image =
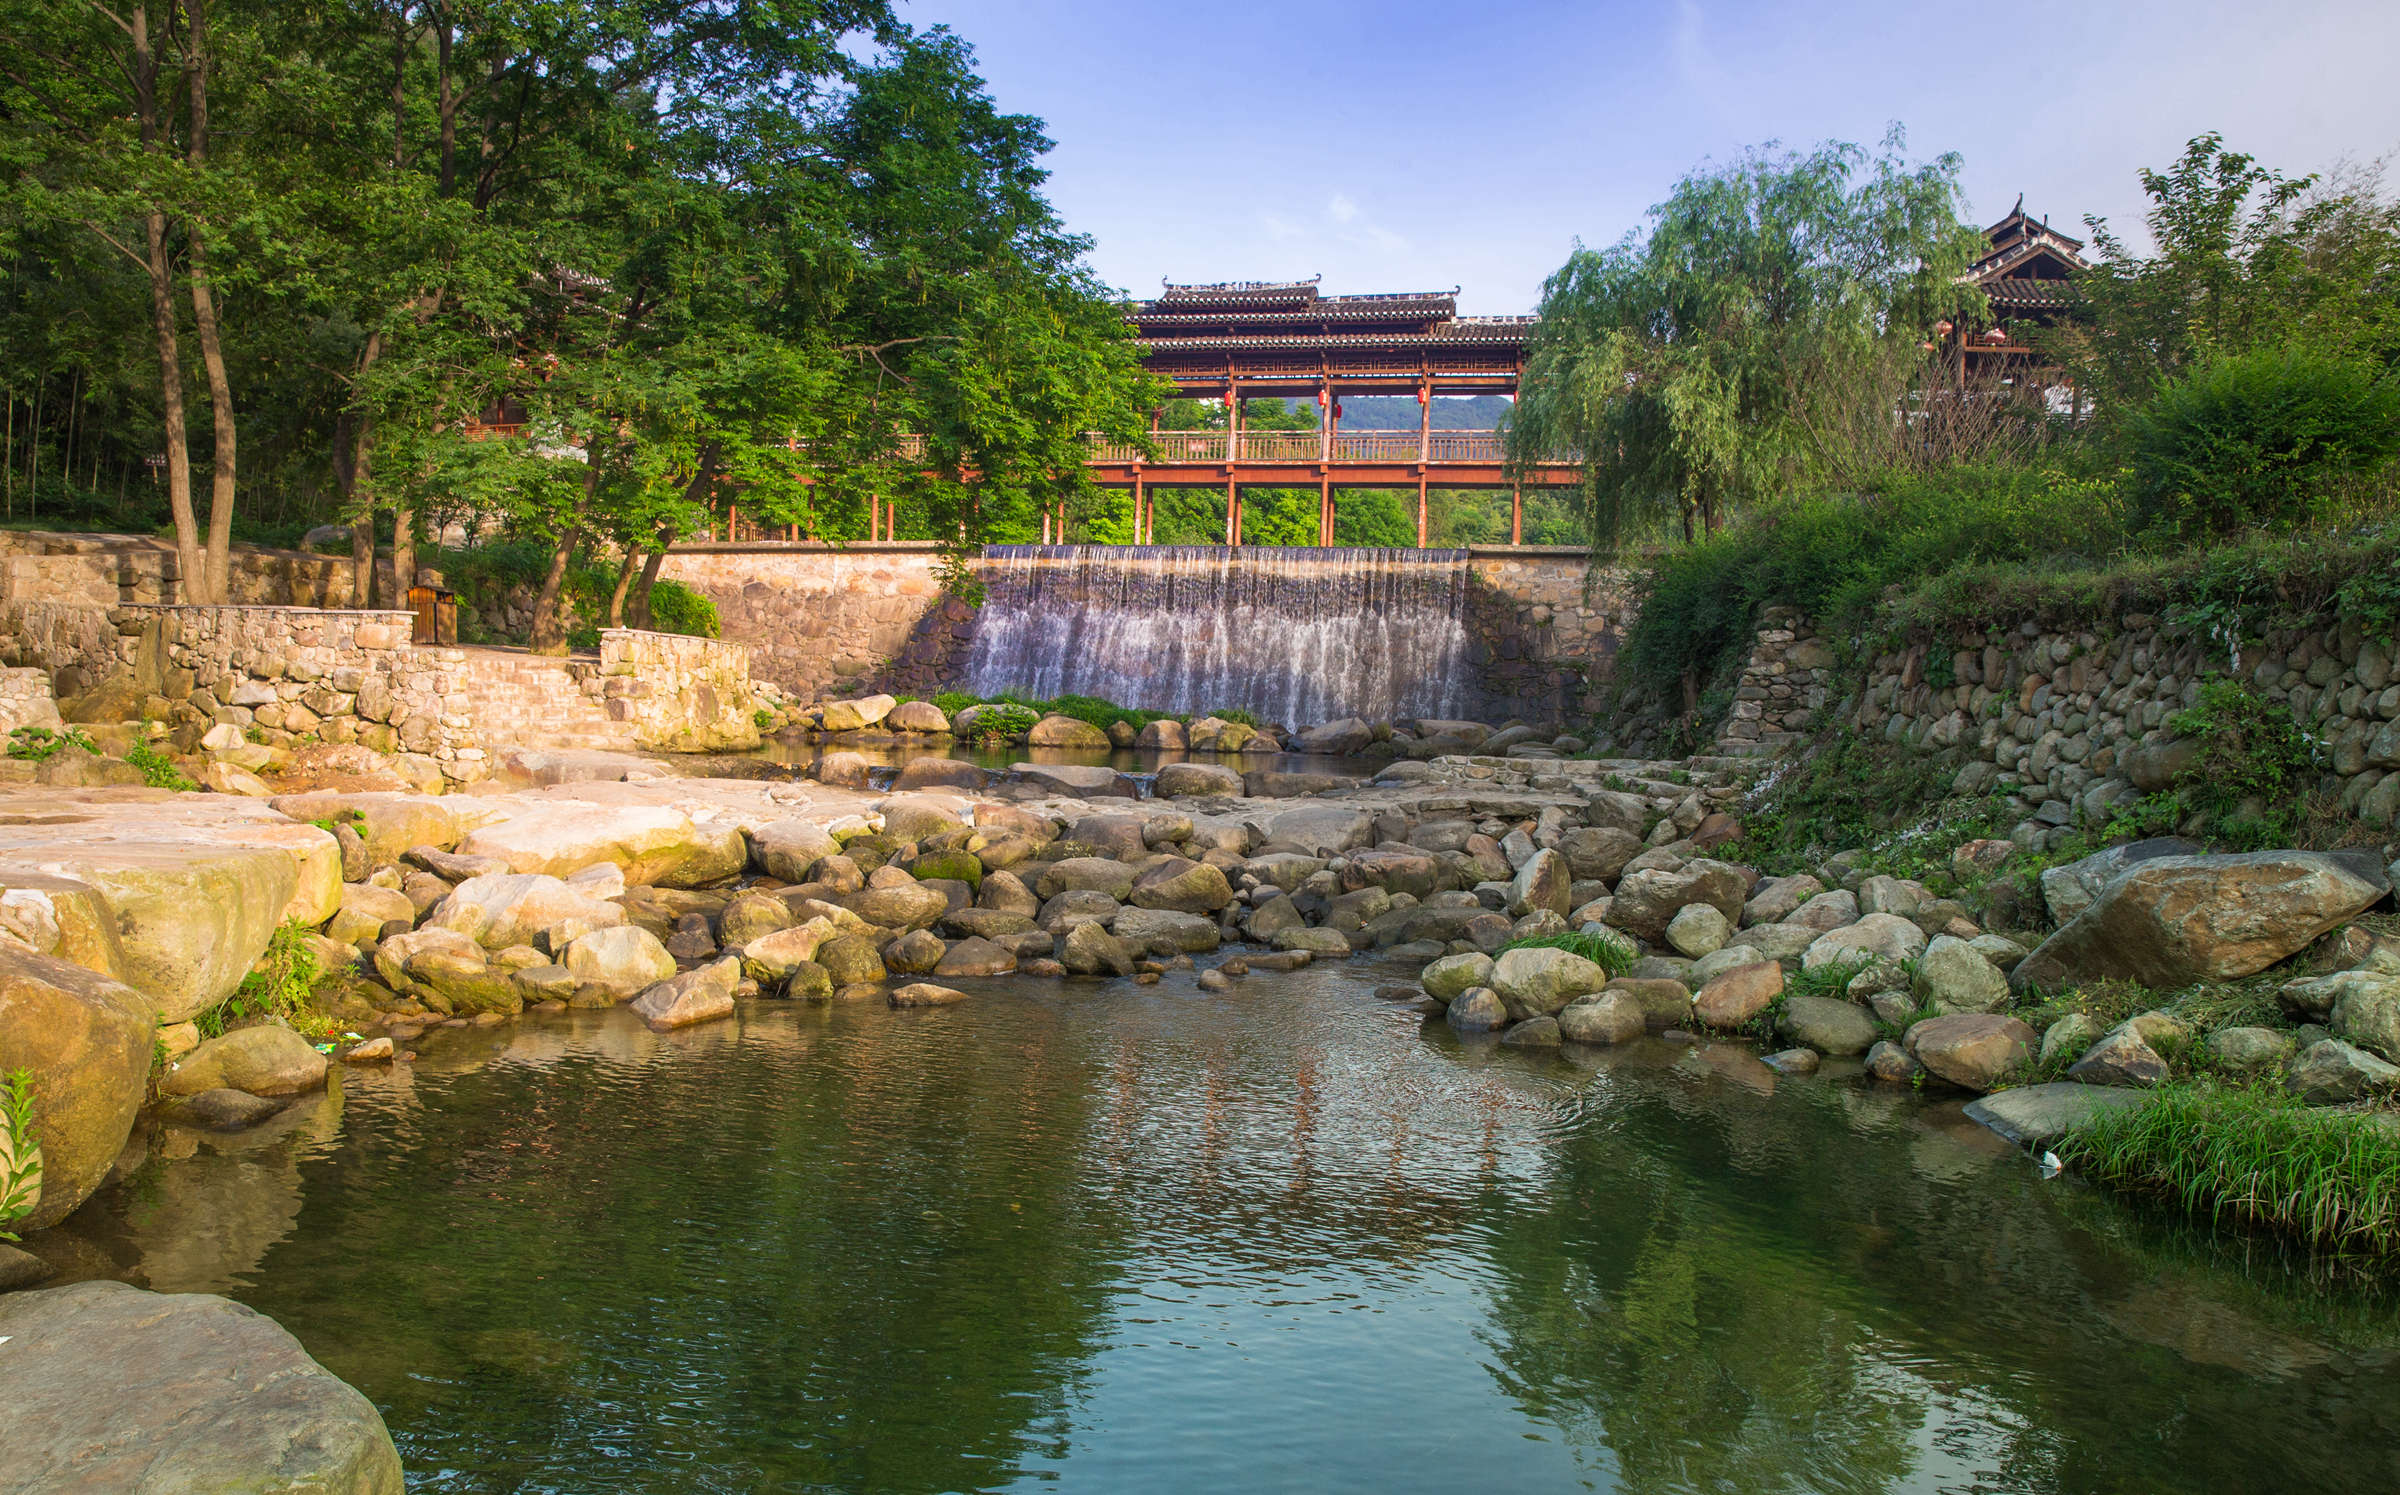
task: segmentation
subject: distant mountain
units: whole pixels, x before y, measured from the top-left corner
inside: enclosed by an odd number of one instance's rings
[[[1419,408],[1412,396],[1343,396],[1341,425],[1344,430],[1415,430],[1419,428]],[[1439,430],[1486,430],[1495,428],[1511,402],[1502,395],[1436,397],[1431,404],[1431,428]]]

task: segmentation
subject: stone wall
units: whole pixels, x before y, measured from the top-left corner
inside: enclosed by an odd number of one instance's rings
[[[926,541],[853,545],[841,550],[806,544],[704,545],[677,547],[660,573],[703,592],[716,604],[724,637],[748,644],[757,676],[804,700],[855,695],[871,689],[922,695],[957,681],[974,634],[975,609],[942,591],[935,573],[940,548]],[[1468,626],[1484,716],[1556,725],[1580,722],[1598,707],[1597,687],[1608,681],[1630,608],[1626,576],[1601,572],[1587,589],[1588,555],[1578,547],[1476,547],[1469,559]]]
[[[31,667],[0,668],[0,740],[24,725],[57,728],[62,723],[53,699],[48,671]]]
[[[0,605],[45,602],[107,607],[125,604],[175,604],[182,598],[180,563],[172,541],[158,537],[0,530]],[[233,604],[346,608],[353,602],[349,558],[238,545],[229,556],[229,599]]]
[[[691,636],[622,629],[602,630],[598,666],[570,665],[570,671],[589,669],[583,689],[633,726],[637,741],[644,747],[669,751],[710,751],[756,748],[761,736],[753,715],[758,703],[750,671],[750,650],[742,644]]]
[[[1789,608],[1763,609],[1753,651],[1745,663],[1717,744],[1718,754],[1738,757],[1776,754],[1793,746],[1817,724],[1837,683],[1834,650],[1805,619]]]

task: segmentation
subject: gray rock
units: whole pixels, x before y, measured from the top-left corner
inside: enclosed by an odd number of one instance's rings
[[[1867,915],[1854,924],[1828,932],[1813,942],[1803,956],[1803,969],[1814,970],[1829,965],[1907,962],[1926,952],[1926,936],[1910,921],[1897,915],[1884,913]]]
[[[2009,1141],[2027,1147],[2046,1147],[2058,1141],[2067,1131],[2097,1115],[2138,1107],[2145,1099],[2136,1092],[2073,1083],[2052,1083],[2011,1088],[1975,1099],[1965,1107],[1965,1114]]]
[[[1878,1034],[1874,1021],[1865,1010],[1852,1003],[1833,998],[1804,994],[1786,996],[1777,1030],[1789,1041],[1828,1055],[1852,1055],[1864,1053],[1877,1042]]]
[[[1731,922],[1721,910],[1709,904],[1691,904],[1678,911],[1668,923],[1665,933],[1666,942],[1681,954],[1697,960],[1712,954],[1725,946],[1732,932]]]
[[[1514,917],[1522,917],[1540,911],[1548,911],[1563,920],[1571,906],[1570,895],[1573,874],[1567,860],[1554,850],[1544,848],[1533,851],[1520,865],[1509,888],[1506,909]]]
[[[1745,927],[1774,924],[1795,914],[1805,902],[1824,891],[1824,885],[1815,877],[1803,874],[1762,879],[1744,905],[1740,921]]]
[[[2204,1047],[2219,1065],[2240,1074],[2257,1074],[2277,1069],[2287,1064],[2297,1049],[2292,1035],[2261,1027],[2239,1026],[2221,1029],[2211,1033],[2204,1039]]]
[[[236,1030],[204,1042],[172,1064],[158,1082],[162,1096],[192,1096],[222,1087],[259,1096],[288,1097],[324,1087],[330,1060],[288,1027],[272,1022]]]
[[[115,1282],[97,1281],[0,1297],[0,1406],[9,1409],[0,1445],[0,1489],[22,1492],[110,1491],[207,1492],[211,1495],[402,1495],[402,1472],[398,1453],[374,1405],[314,1362],[291,1335],[255,1310],[210,1294],[158,1295]]]
[[[1554,1016],[1538,1016],[1514,1024],[1506,1030],[1501,1040],[1504,1046],[1538,1048],[1558,1048],[1562,1042],[1561,1025]]]
[[[1766,1056],[1760,1061],[1768,1067],[1783,1075],[1805,1075],[1815,1073],[1821,1064],[1819,1053],[1814,1049],[1802,1047],[1784,1051]]]
[[[2286,1073],[2286,1090],[2312,1104],[2340,1103],[2389,1094],[2400,1088],[2400,1068],[2338,1039],[2323,1039],[2305,1047],[2292,1061]]]
[[[286,1100],[253,1095],[233,1088],[215,1088],[200,1091],[166,1103],[162,1109],[166,1118],[176,1124],[216,1131],[240,1130],[260,1123],[280,1113],[289,1104]]]
[[[1811,896],[1781,922],[1822,932],[1829,932],[1856,923],[1860,916],[1856,895],[1849,890],[1835,889]]]
[[[2334,1036],[2362,1048],[2387,1061],[2400,1063],[2400,976],[2389,976],[2376,980],[2355,980],[2338,998],[2331,1009],[2329,1026]],[[2374,973],[2349,973],[2355,976]]]
[[[2163,856],[2137,863],[2105,884],[2089,907],[2049,937],[2009,974],[2014,985],[2053,988],[2109,977],[2172,990],[2201,980],[2230,980],[2255,973],[2292,954],[2382,898],[2390,889],[2381,869],[2339,853],[2273,851],[2225,856]]]
[[[1217,949],[1223,941],[1218,924],[1203,915],[1172,910],[1132,907],[1121,909],[1108,927],[1132,949],[1152,953],[1205,953]]]
[[[1290,952],[1304,951],[1318,956],[1343,957],[1353,952],[1347,935],[1336,929],[1303,927],[1280,932],[1272,942],[1275,950]]]
[[[1866,1069],[1871,1077],[1887,1082],[1904,1084],[1913,1083],[1924,1067],[1900,1044],[1884,1040],[1873,1045],[1865,1056]]]
[[[1462,1032],[1483,1032],[1502,1026],[1509,1021],[1506,1010],[1496,992],[1486,987],[1469,988],[1450,1002],[1445,1015],[1448,1023],[1453,1029]]]
[[[1421,985],[1428,995],[1449,1002],[1470,988],[1489,985],[1494,963],[1488,955],[1475,953],[1442,957],[1426,966],[1420,974]]]
[[[631,1010],[654,1030],[664,1031],[730,1016],[735,1006],[734,990],[741,977],[741,960],[729,955],[710,964],[659,983],[642,993],[631,1005]]]
[[[1518,1022],[1532,1017],[1554,1015],[1576,997],[1601,990],[1610,980],[1603,967],[1569,951],[1549,948],[1523,948],[1504,951],[1493,963],[1489,981],[1511,1019]]]
[[[2168,1077],[2166,1062],[2130,1023],[2103,1035],[2068,1071],[2069,1079],[2087,1085],[2139,1088],[2155,1085]]]
[[[2078,861],[2045,870],[2040,878],[2044,897],[2054,922],[2063,925],[2085,911],[2109,883],[2134,865],[2166,856],[2193,856],[2205,852],[2205,847],[2179,838],[2167,837],[2137,841],[2103,850]]]
[[[1947,1012],[1992,1012],[2006,1006],[2011,992],[2006,975],[1969,942],[1945,935],[1932,938],[1918,959],[1911,985],[1912,993],[1919,1002]]]
[[[1126,976],[1133,972],[1133,956],[1124,943],[1096,921],[1074,924],[1059,940],[1057,958],[1069,974]]]
[[[1560,1033],[1565,1040],[1580,1043],[1610,1045],[1625,1043],[1641,1036],[1647,1027],[1644,1009],[1636,998],[1624,991],[1605,990],[1600,992],[1578,996],[1557,1014]]]
[[[1626,872],[1613,894],[1610,923],[1649,942],[1663,940],[1668,925],[1679,911],[1695,903],[1711,904],[1730,921],[1739,917],[1748,891],[1748,880],[1739,868],[1702,857],[1684,864],[1680,869],[1655,868]]]

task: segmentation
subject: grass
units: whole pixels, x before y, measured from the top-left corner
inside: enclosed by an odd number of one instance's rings
[[[201,786],[178,768],[170,758],[149,742],[135,743],[126,753],[125,761],[141,772],[147,786],[183,792],[196,792]]]
[[[1518,949],[1562,949],[1599,965],[1613,978],[1631,969],[1637,959],[1633,946],[1620,936],[1610,932],[1585,930],[1558,934],[1525,937],[1512,940],[1502,947],[1502,952]]]
[[[70,726],[55,731],[45,727],[29,725],[19,727],[10,732],[6,753],[9,758],[35,762],[44,762],[70,747],[95,754],[100,751],[92,738],[79,728]]]
[[[287,920],[276,929],[265,950],[233,995],[195,1020],[205,1037],[220,1037],[230,1022],[237,1024],[254,1019],[281,1019],[307,1037],[327,1037],[328,1020],[308,1008],[308,998],[321,972],[317,959],[307,940],[314,930],[296,920]]]
[[[2143,1106],[2097,1116],[2072,1130],[2056,1146],[2061,1157],[2096,1179],[2161,1195],[2212,1221],[2267,1227],[2336,1253],[2400,1251],[2400,1136],[2362,1114],[2306,1106],[2271,1089],[2198,1082],[2161,1085]]]
[[[37,1143],[32,1131],[32,1071],[22,1068],[9,1072],[0,1084],[0,1136],[7,1144],[0,1168],[0,1241],[17,1241],[18,1237],[4,1228],[8,1223],[31,1213],[43,1172],[34,1154]]]

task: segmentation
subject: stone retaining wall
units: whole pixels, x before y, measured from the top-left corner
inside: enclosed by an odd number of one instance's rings
[[[601,700],[612,713],[631,723],[641,746],[665,751],[711,751],[756,748],[761,736],[753,714],[759,704],[750,671],[750,649],[740,644],[692,636],[623,629],[602,630],[598,666],[569,666],[591,671],[583,680],[585,694]]]
[[[1790,608],[1763,609],[1754,647],[1736,684],[1733,701],[1721,729],[1716,751],[1729,757],[1779,753],[1791,747],[1816,725],[1837,683],[1834,648],[1803,618]]]
[[[783,543],[678,546],[660,573],[702,592],[716,604],[724,637],[748,644],[757,676],[802,699],[837,698],[875,689],[922,695],[956,682],[974,635],[975,608],[942,591],[935,569],[941,550],[930,542],[890,542],[833,548]],[[1626,575],[1601,572],[1587,591],[1588,555],[1578,547],[1479,547],[1470,552],[1468,627],[1483,716],[1555,725],[1580,723],[1599,707],[1597,688],[1608,680],[1631,608]]]
[[[179,559],[171,540],[147,536],[0,530],[0,604],[46,602],[105,607],[129,604],[173,605],[182,599]],[[229,555],[229,599],[233,604],[346,608],[353,602],[350,558],[238,545]],[[388,556],[381,558],[388,578]]]
[[[62,723],[53,699],[48,671],[31,667],[0,668],[0,740],[22,726],[57,727]]]

